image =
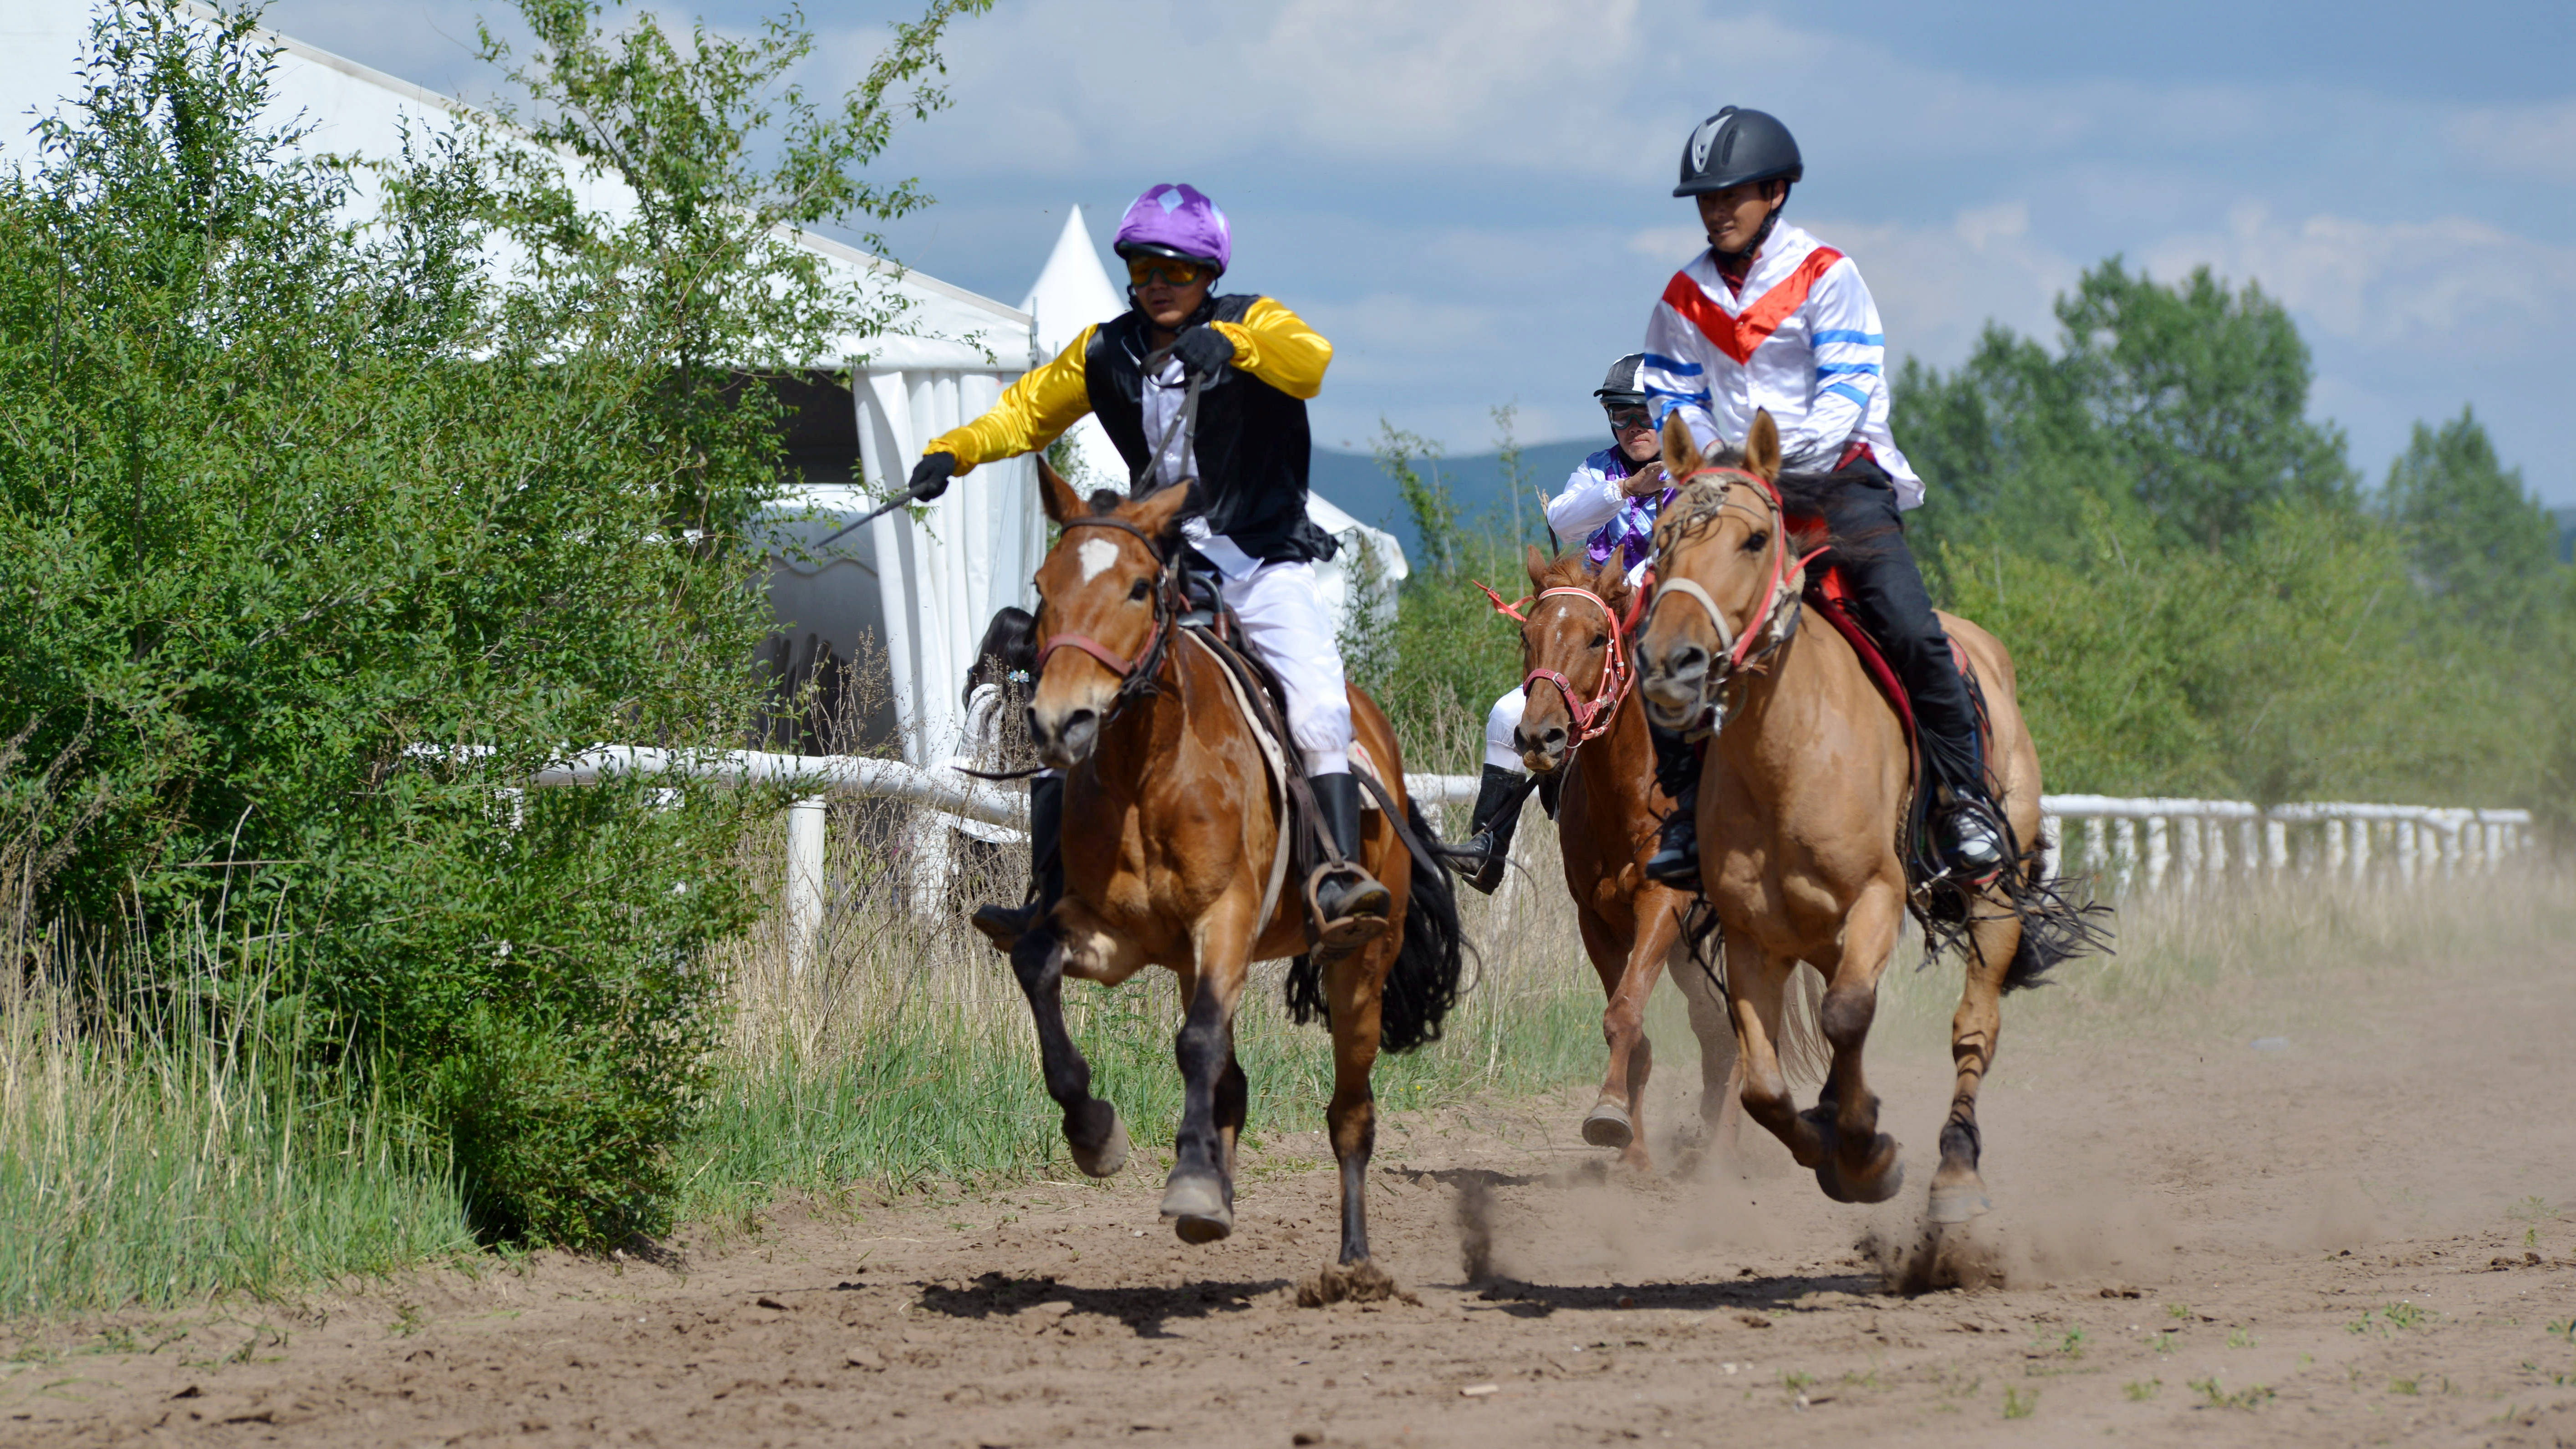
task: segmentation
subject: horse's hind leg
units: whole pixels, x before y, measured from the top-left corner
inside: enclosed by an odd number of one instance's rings
[[[1962,998],[1954,1015],[1952,1049],[1956,1075],[1953,1102],[1940,1135],[1940,1163],[1930,1191],[1930,1217],[1935,1223],[1954,1224],[1967,1221],[1992,1207],[1979,1171],[1981,1141],[1975,1108],[1980,1087],[1993,1062],[2000,1031],[2000,996],[2013,956],[2020,946],[2021,922],[2010,908],[1989,896],[1980,896],[1971,907],[1979,914],[1971,925]]]
[[[1743,1061],[1728,1013],[1725,989],[1716,976],[1716,964],[1693,957],[1686,941],[1676,941],[1668,952],[1667,970],[1685,999],[1691,1028],[1699,1046],[1702,1087],[1699,1110],[1705,1147],[1727,1158],[1738,1154],[1743,1108],[1740,1096],[1744,1084]]]
[[[1049,1095],[1063,1110],[1063,1132],[1075,1164],[1088,1175],[1105,1178],[1119,1171],[1128,1155],[1129,1141],[1112,1103],[1091,1096],[1091,1067],[1071,1039],[1064,1022],[1061,991],[1068,948],[1055,925],[1045,923],[1023,934],[1010,953],[1013,969],[1031,1006],[1040,1047],[1042,1072]]]
[[[1382,989],[1400,945],[1400,932],[1392,930],[1325,973],[1335,1067],[1334,1089],[1327,1111],[1327,1130],[1339,1165],[1339,1193],[1342,1230],[1338,1262],[1345,1265],[1369,1259],[1365,1198],[1366,1173],[1374,1148],[1375,1113],[1371,1076],[1381,1041]]]

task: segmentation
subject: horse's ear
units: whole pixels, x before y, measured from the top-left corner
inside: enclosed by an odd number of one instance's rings
[[[1677,407],[1666,417],[1661,436],[1662,458],[1668,480],[1681,480],[1705,466],[1705,460],[1692,438],[1680,412]]]
[[[1744,465],[1747,470],[1766,480],[1776,480],[1780,467],[1780,445],[1777,427],[1767,409],[1758,409],[1744,448]]]
[[[1527,573],[1533,584],[1544,587],[1546,574],[1549,567],[1549,560],[1535,544],[1528,545],[1525,564]]]
[[[1121,516],[1152,538],[1160,539],[1175,529],[1193,490],[1190,486],[1174,484],[1162,487],[1120,510]]]
[[[1041,455],[1037,460],[1043,505],[1046,516],[1059,526],[1088,512],[1076,490]]]

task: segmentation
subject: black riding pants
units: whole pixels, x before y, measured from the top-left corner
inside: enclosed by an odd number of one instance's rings
[[[1855,615],[1885,653],[1910,696],[1929,767],[1938,782],[1983,796],[1984,776],[1972,700],[1906,541],[1898,500],[1889,476],[1872,460],[1862,459],[1826,475],[1784,475],[1783,488],[1820,499],[1833,536],[1850,542],[1833,556],[1841,565]]]

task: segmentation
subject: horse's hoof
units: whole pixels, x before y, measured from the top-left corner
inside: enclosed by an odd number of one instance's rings
[[[1630,1115],[1615,1103],[1604,1100],[1596,1105],[1582,1123],[1581,1136],[1587,1144],[1601,1148],[1626,1149],[1635,1137]]]
[[[1229,1237],[1233,1229],[1233,1213],[1224,1181],[1213,1173],[1184,1173],[1177,1168],[1169,1180],[1160,1210],[1162,1216],[1173,1221],[1176,1233],[1183,1241],[1197,1246]]]
[[[1083,1112],[1084,1121],[1078,1124],[1074,1112],[1067,1112],[1064,1129],[1070,1153],[1077,1167],[1087,1175],[1097,1178],[1111,1177],[1121,1170],[1129,1154],[1129,1137],[1113,1105],[1097,1098],[1084,1105],[1098,1110]]]
[[[1874,1140],[1871,1167],[1862,1174],[1846,1177],[1840,1168],[1840,1153],[1830,1151],[1814,1169],[1821,1190],[1834,1201],[1853,1204],[1873,1204],[1887,1201],[1902,1191],[1904,1172],[1894,1139],[1883,1132]]]
[[[1991,1200],[1980,1177],[1972,1171],[1957,1180],[1944,1181],[1938,1176],[1930,1191],[1928,1219],[1933,1225],[1952,1226],[1966,1223],[1992,1209]]]

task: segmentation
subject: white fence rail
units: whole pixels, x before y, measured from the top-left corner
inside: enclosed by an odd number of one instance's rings
[[[2528,811],[2337,803],[2302,803],[2263,807],[2239,801],[2069,795],[2042,796],[2051,870],[2091,874],[2113,895],[2199,886],[2237,877],[2296,875],[2366,881],[2416,882],[2490,871],[2531,846]],[[1015,839],[1025,827],[1026,797],[1022,788],[978,780],[959,771],[960,759],[933,769],[885,759],[804,756],[753,751],[683,752],[631,746],[598,746],[541,770],[529,783],[539,786],[584,785],[614,775],[675,776],[727,785],[785,783],[801,791],[791,808],[785,900],[790,936],[800,961],[824,914],[828,800],[834,796],[896,800],[923,807],[924,840],[917,843],[916,899],[944,899],[949,830],[964,829],[985,839]],[[1408,774],[1409,797],[1424,806],[1469,804],[1478,793],[1478,777]]]

